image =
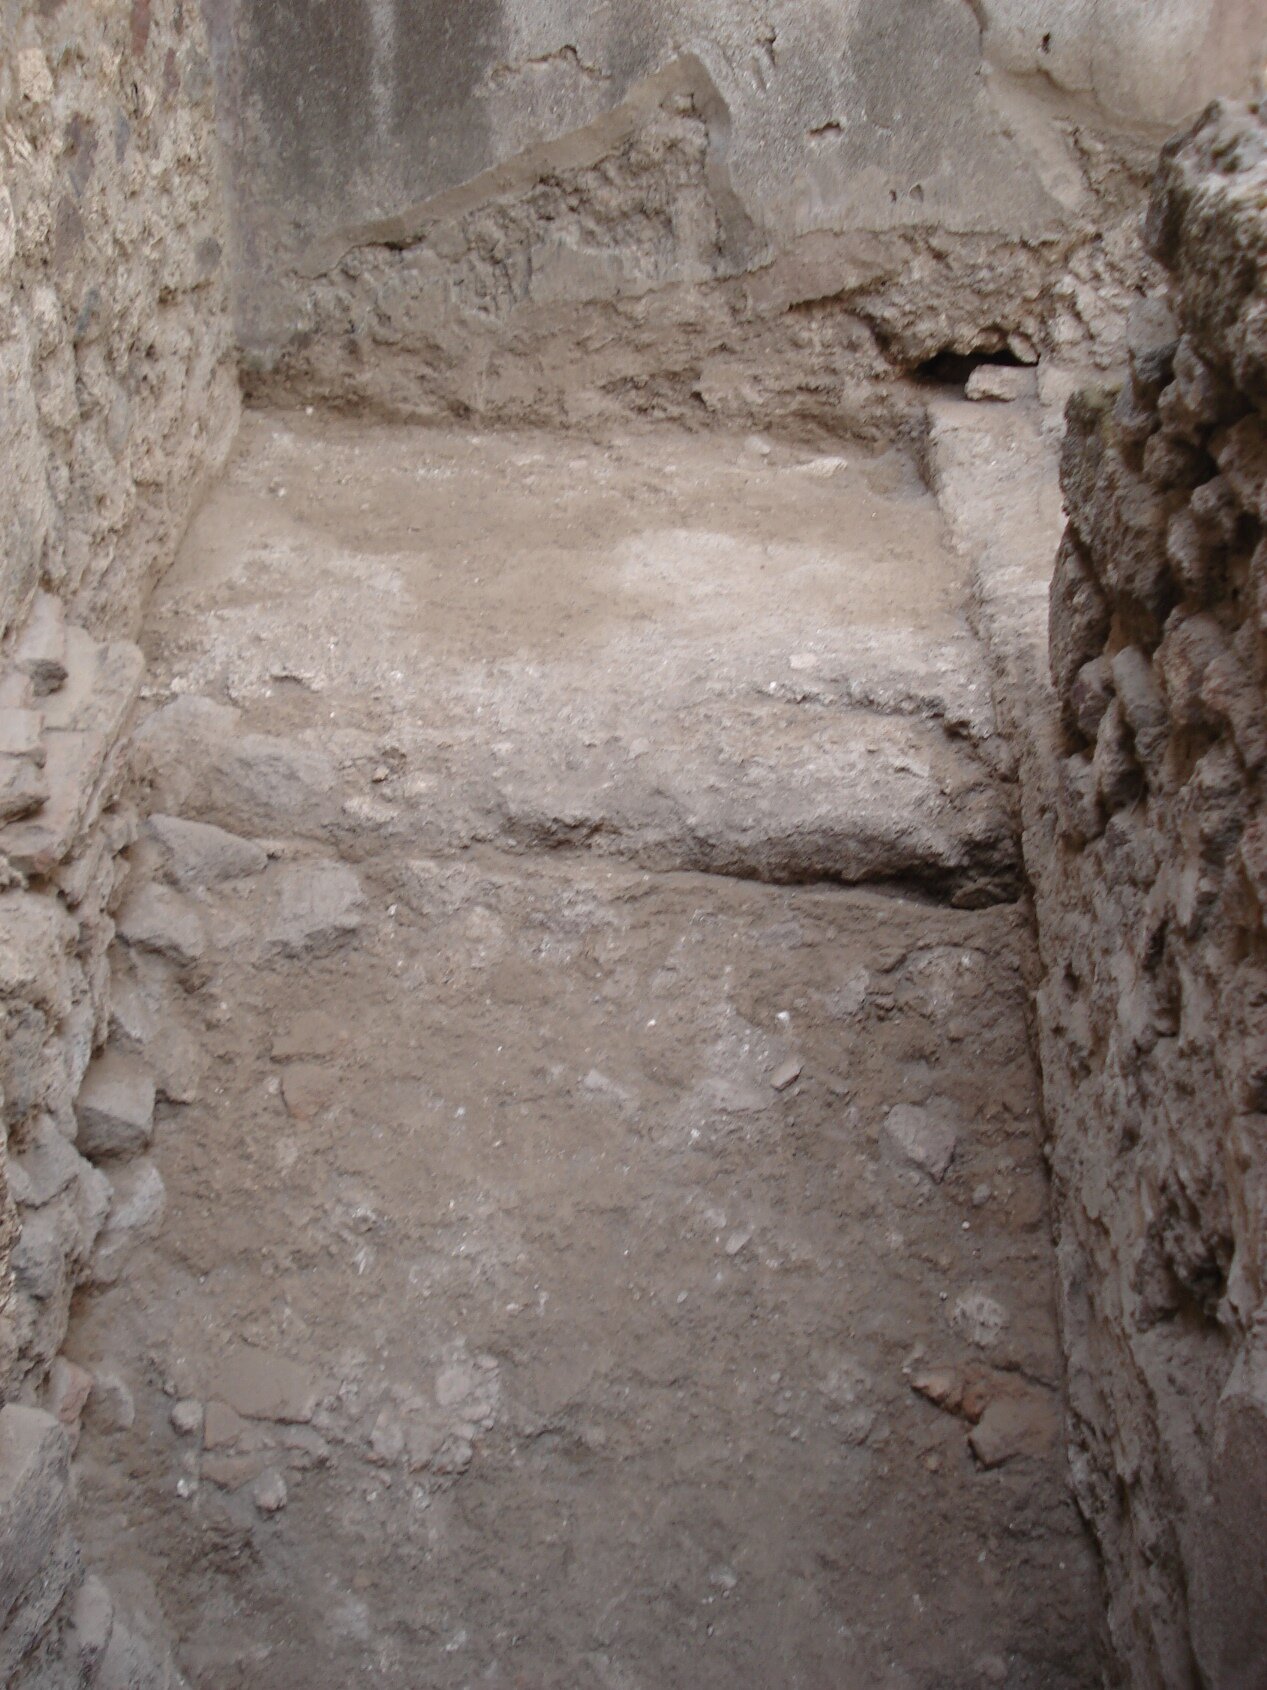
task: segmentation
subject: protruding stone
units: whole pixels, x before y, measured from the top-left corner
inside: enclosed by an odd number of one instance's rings
[[[212,825],[164,815],[154,815],[149,818],[148,831],[158,842],[164,854],[164,872],[173,885],[183,891],[213,887],[227,881],[257,875],[267,867],[268,857],[264,849],[251,841]]]
[[[90,1283],[99,1286],[113,1285],[118,1280],[127,1257],[138,1241],[158,1225],[165,1208],[166,1194],[161,1176],[151,1160],[141,1159],[124,1165],[115,1173],[112,1169],[113,1204],[90,1266]]]
[[[118,937],[127,945],[165,957],[182,969],[192,967],[201,959],[206,945],[206,935],[200,916],[192,904],[180,894],[162,885],[148,884],[140,887],[129,896],[116,919]]]
[[[279,1513],[286,1505],[288,1498],[287,1486],[281,1473],[276,1468],[267,1468],[256,1480],[252,1490],[252,1497],[257,1510],[262,1514],[269,1516]]]
[[[79,1125],[77,1143],[82,1153],[93,1160],[140,1155],[148,1148],[153,1136],[155,1087],[152,1075],[138,1059],[122,1052],[107,1050],[95,1059],[86,1076],[75,1107]]]
[[[1031,368],[988,364],[982,364],[971,373],[966,384],[965,393],[969,401],[1013,402],[1037,397],[1038,388],[1036,372]]]
[[[50,1371],[47,1393],[48,1407],[69,1436],[73,1447],[78,1441],[81,1420],[94,1385],[94,1375],[65,1356],[57,1356]]]
[[[202,1403],[195,1399],[187,1398],[174,1403],[169,1416],[172,1427],[180,1436],[195,1437],[201,1433],[204,1425],[205,1413]]]

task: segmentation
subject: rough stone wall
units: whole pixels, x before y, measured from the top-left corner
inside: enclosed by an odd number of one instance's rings
[[[412,417],[470,412],[514,421],[583,422],[621,409],[746,425],[788,419],[856,430],[891,428],[905,397],[888,385],[940,352],[1110,354],[1123,300],[1140,285],[1135,216],[1163,123],[1267,53],[1267,21],[1244,0],[1132,0],[1069,8],[1046,0],[680,0],[592,6],[561,0],[484,0],[461,7],[394,0],[207,0],[235,209],[239,329],[256,390],[271,397],[348,400]]]
[[[208,49],[198,11],[179,0],[10,0],[0,11],[0,750],[0,1099],[5,1127],[0,1179],[0,1510],[0,1682],[21,1686],[168,1684],[171,1670],[115,1613],[107,1592],[85,1576],[67,1526],[69,1445],[94,1383],[59,1355],[75,1288],[116,1269],[123,1248],[161,1204],[161,1188],[120,1154],[129,1122],[136,1150],[148,1131],[145,1076],[89,1067],[108,1030],[106,954],[135,820],[124,790],[121,743],[141,686],[142,653],[124,637],[138,628],[148,590],[170,559],[203,485],[223,464],[237,419],[237,385],[226,281],[224,203],[217,162]]]
[[[39,585],[57,594],[93,630],[132,633],[139,624],[147,584],[168,559],[207,475],[224,457],[235,416],[232,334],[225,310],[225,215],[214,148],[212,77],[198,13],[178,0],[68,0],[35,6],[8,2],[4,12],[0,65],[0,448],[7,470],[0,505],[5,555],[0,581],[0,638],[21,619]]]
[[[1262,1685],[1267,1631],[1267,839],[1267,110],[1215,106],[1164,151],[1148,222],[1149,245],[1169,273],[1169,297],[1135,314],[1128,380],[1116,394],[1087,390],[1070,404],[1062,476],[1069,518],[1051,594],[1051,664],[1064,743],[1050,855],[1039,830],[1029,840],[1046,974],[1039,1008],[1053,1162],[1078,1495],[1105,1552],[1112,1636],[1134,1684],[1181,1689]]]

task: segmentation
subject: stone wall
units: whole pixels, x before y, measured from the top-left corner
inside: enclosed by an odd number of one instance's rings
[[[1147,127],[1192,109],[1206,89],[1230,87],[1267,48],[1267,23],[1250,0],[1107,0],[1091,9],[1039,0],[634,0],[616,7],[559,0],[481,0],[455,9],[444,0],[207,0],[236,217],[239,328],[255,391],[275,398],[349,401],[416,418],[460,414],[574,424],[622,411],[761,427],[780,420],[860,432],[891,428],[911,407],[899,379],[945,351],[1010,356],[1110,354],[1123,301],[1140,283],[1135,217],[1161,133]]]
[[[1117,393],[1086,391],[1070,404],[1062,476],[1069,518],[1051,594],[1051,658],[1063,743],[1053,833],[1039,816],[1026,844],[1036,884],[1045,980],[1038,1005],[1053,1159],[1077,1492],[1105,1553],[1113,1639],[1134,1684],[1181,1689],[1261,1685],[1267,1650],[1267,1030],[1267,110],[1215,106],[1164,151],[1147,227],[1150,248],[1169,273],[1169,296],[1135,313],[1128,380]]]
[[[148,590],[168,563],[205,482],[223,465],[237,418],[237,384],[226,285],[224,204],[216,157],[209,58],[198,11],[179,0],[10,0],[0,11],[0,754],[0,1094],[5,1129],[0,1188],[0,1534],[0,1681],[18,1686],[167,1684],[170,1668],[116,1615],[107,1592],[84,1575],[68,1526],[68,1448],[94,1383],[59,1355],[75,1287],[110,1271],[161,1201],[161,1186],[120,1152],[143,1148],[155,1097],[153,1083],[112,1056],[90,1066],[108,1031],[106,956],[135,820],[126,793],[120,746],[141,686],[142,655],[125,637],[138,629]]]

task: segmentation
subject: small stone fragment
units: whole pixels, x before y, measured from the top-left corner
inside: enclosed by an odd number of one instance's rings
[[[203,1479],[225,1490],[237,1491],[257,1477],[261,1469],[261,1457],[248,1455],[206,1456],[201,1463],[200,1474]]]
[[[273,1468],[267,1468],[256,1481],[252,1493],[254,1504],[259,1512],[268,1516],[276,1514],[286,1506],[288,1495],[286,1483],[280,1472]]]
[[[777,1068],[771,1077],[771,1085],[775,1091],[782,1092],[791,1087],[799,1078],[803,1070],[803,1065],[799,1060],[789,1059]]]
[[[174,1404],[169,1417],[173,1429],[181,1436],[195,1437],[201,1433],[204,1421],[204,1412],[202,1404],[195,1399],[181,1399]]]

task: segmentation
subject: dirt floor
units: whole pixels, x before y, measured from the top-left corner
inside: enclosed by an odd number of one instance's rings
[[[982,655],[964,620],[965,581],[914,466],[898,452],[834,457],[775,443],[656,431],[593,444],[545,436],[439,434],[258,412],[154,606],[147,638],[153,684],[135,754],[149,809],[117,942],[113,1042],[155,1069],[161,1102],[152,1152],[117,1169],[138,1198],[112,1245],[127,1272],[80,1298],[68,1351],[109,1381],[80,1445],[81,1528],[88,1556],[123,1587],[144,1568],[170,1618],[184,1672],[204,1690],[464,1689],[916,1690],[1093,1685],[1091,1559],[1066,1489],[1040,1120],[1024,1007],[1028,933]]]

